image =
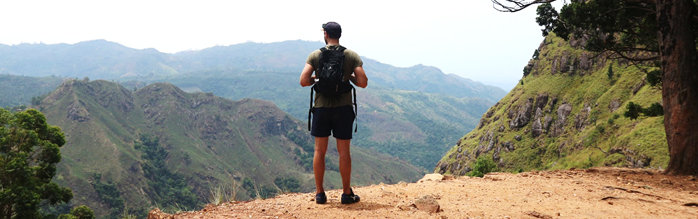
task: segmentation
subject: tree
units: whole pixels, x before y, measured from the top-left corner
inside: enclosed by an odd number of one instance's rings
[[[71,210],[70,214],[74,216],[78,219],[93,219],[95,218],[94,213],[90,208],[84,205],[82,205]]]
[[[624,58],[636,64],[653,60],[661,70],[663,108],[665,129],[670,156],[669,165],[664,173],[683,175],[698,175],[698,130],[693,127],[698,127],[698,55],[696,47],[698,27],[698,2],[689,0],[573,0],[563,7],[559,15],[555,13],[539,14],[544,25],[544,33],[552,31],[558,36],[567,39],[571,36],[587,39],[585,49],[596,52],[608,54],[610,58]],[[516,12],[537,4],[544,4],[539,7],[549,7],[549,3],[556,0],[535,0],[527,2],[522,0],[492,0],[495,9],[505,12]]]
[[[55,205],[61,203],[66,203],[72,199],[72,190],[59,186],[51,181],[56,172],[56,164],[61,161],[60,147],[66,143],[64,134],[59,127],[48,125],[43,114],[34,109],[13,113],[0,108],[0,219],[11,218],[40,218],[39,208],[41,204]]]
[[[629,102],[624,113],[624,116],[633,120],[637,119],[639,117],[639,113],[643,111],[643,108],[638,104],[633,103],[635,102]]]

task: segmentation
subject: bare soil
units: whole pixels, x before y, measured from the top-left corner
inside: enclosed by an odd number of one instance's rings
[[[341,205],[339,199],[342,190],[327,191],[328,203],[323,205],[315,204],[313,193],[299,193],[283,194],[271,199],[224,203],[218,206],[210,205],[200,211],[184,212],[174,215],[165,214],[156,209],[149,214],[149,218],[155,219],[170,218],[698,218],[698,183],[696,176],[675,176],[663,175],[659,170],[616,168],[594,168],[585,170],[578,169],[519,173],[491,173],[482,178],[441,176],[437,174],[429,174],[416,183],[400,183],[392,185],[374,185],[354,188],[355,193],[361,197],[361,202],[349,205]],[[438,212],[428,212],[427,208],[420,204],[421,210],[416,207],[415,202],[424,196],[432,196],[438,204]]]

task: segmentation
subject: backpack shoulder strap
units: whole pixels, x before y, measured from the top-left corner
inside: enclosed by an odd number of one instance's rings
[[[310,104],[308,116],[308,131],[311,131],[311,115],[313,112],[313,95],[315,87],[315,85],[312,86],[310,90],[311,90],[310,97]]]
[[[355,117],[354,118],[355,128],[354,132],[356,133],[358,129],[358,111],[356,99],[356,89],[352,86],[351,88],[353,92],[353,96],[354,100],[353,102],[354,108]]]

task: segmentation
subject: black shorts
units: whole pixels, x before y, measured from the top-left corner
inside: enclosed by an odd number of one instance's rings
[[[352,131],[355,115],[351,104],[346,106],[344,106],[333,108],[313,108],[312,126],[311,135],[317,137],[327,137],[331,134],[338,139],[352,139]]]

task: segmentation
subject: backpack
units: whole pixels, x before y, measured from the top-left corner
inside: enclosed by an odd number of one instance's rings
[[[353,91],[353,101],[355,117],[356,122],[357,109],[356,98],[356,90],[351,84],[349,80],[344,80],[344,74],[343,65],[345,57],[344,55],[345,47],[340,46],[335,50],[324,47],[320,48],[319,62],[315,74],[317,80],[311,89],[310,100],[310,108],[308,118],[308,129],[311,130],[311,119],[313,99],[314,95],[313,94],[314,91],[320,93],[329,98],[338,98],[342,94]],[[358,124],[354,131],[357,132]]]

